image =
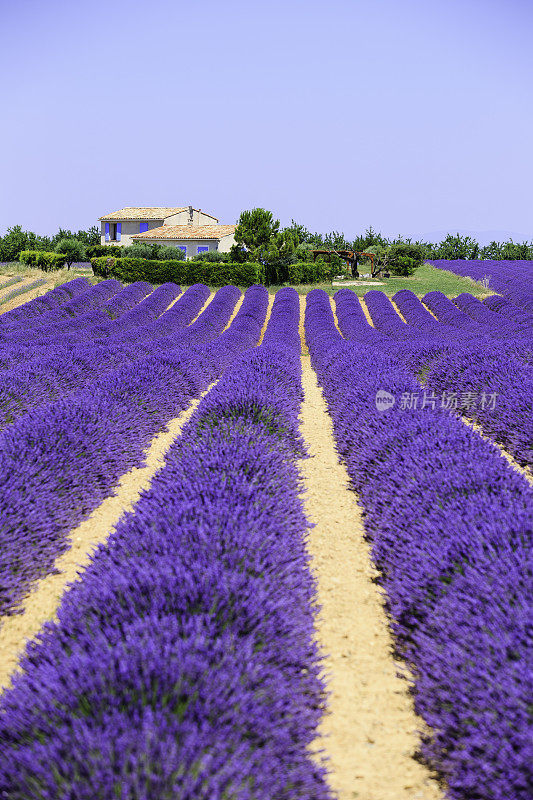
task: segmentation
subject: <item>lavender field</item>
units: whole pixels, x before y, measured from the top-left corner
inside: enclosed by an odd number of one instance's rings
[[[305,800],[414,798],[468,800],[525,800],[531,796],[531,632],[533,493],[533,262],[433,262],[435,266],[483,281],[496,293],[482,301],[466,293],[452,299],[435,290],[419,298],[407,288],[392,297],[372,289],[361,299],[345,287],[333,297],[316,288],[302,301],[290,286],[270,296],[267,288],[180,286],[76,279],[0,315],[0,689],[0,797],[12,800],[171,800]],[[326,573],[336,574],[333,559],[309,540],[315,488],[305,478],[308,459],[315,461],[325,497],[350,496],[356,509],[335,534],[338,560],[358,537],[369,546],[368,567],[333,582],[331,591],[346,601],[333,623],[349,639],[353,619],[368,614],[368,634],[336,654],[322,635]],[[98,514],[125,477],[145,470],[150,446],[178,421],[183,422],[140,492],[113,522],[99,522]],[[411,745],[400,738],[400,761],[383,789],[375,775],[387,766],[397,723],[372,680],[387,660],[390,697],[399,696],[409,718]],[[310,435],[303,436],[302,418],[311,413],[318,427],[326,423],[348,483],[341,486]],[[349,731],[342,739],[331,692],[341,660]],[[93,519],[95,532],[83,565],[73,555],[70,574],[64,566],[77,543],[79,526]],[[325,410],[312,409],[305,376],[311,371],[320,388]],[[353,602],[359,586],[378,610]],[[34,616],[41,599],[54,613]],[[329,715],[329,739],[321,726]]]

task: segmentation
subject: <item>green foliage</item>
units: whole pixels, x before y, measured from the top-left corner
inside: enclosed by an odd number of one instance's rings
[[[511,240],[501,243],[494,241],[480,250],[480,258],[490,260],[533,260],[533,242],[529,244],[526,242],[520,243],[516,243]]]
[[[223,286],[229,284],[245,286],[263,282],[264,271],[262,265],[250,262],[241,263],[198,261],[121,258],[101,256],[91,259],[94,274],[104,278],[113,277],[125,283],[143,280],[155,284],[170,282],[186,285],[201,283],[212,286]]]
[[[75,239],[81,242],[86,246],[96,245],[100,243],[100,231],[97,226],[93,226],[86,231],[81,229],[77,232],[73,232],[69,230],[60,228],[58,232],[50,239],[52,249],[57,249],[56,246],[62,239]]]
[[[104,256],[119,258],[123,255],[125,248],[117,245],[105,245],[97,244],[87,246],[86,251],[86,256],[91,262],[92,259]]]
[[[409,243],[405,242],[403,243],[397,243],[391,245],[387,252],[387,256],[389,264],[397,255],[408,257],[414,260],[417,268],[419,266],[425,261],[425,251],[423,246],[418,243]]]
[[[264,282],[264,266],[254,262],[237,263],[225,262],[189,261],[188,284],[200,282],[210,286],[222,286],[230,284],[245,287]]]
[[[75,238],[63,238],[57,242],[54,249],[58,253],[62,254],[64,257],[64,261],[67,265],[67,268],[70,269],[72,263],[85,261],[86,255],[86,247],[83,242]]]
[[[364,252],[374,255],[374,265],[377,267],[381,267],[386,265],[386,260],[389,247],[381,244],[376,244],[364,248]],[[371,267],[371,259],[361,258],[359,262],[360,266],[366,266]]]
[[[61,253],[41,251],[39,250],[27,250],[19,252],[19,261],[25,265],[41,269],[44,271],[55,271],[63,268],[65,264],[65,256]]]
[[[139,242],[131,245],[117,248],[120,252],[117,257],[130,258],[139,258],[151,260],[171,260],[176,261],[185,259],[185,254],[178,247],[165,246],[155,243],[154,244]]]
[[[479,255],[479,246],[477,242],[469,236],[461,236],[458,232],[456,235],[448,234],[442,242],[433,249],[432,258],[439,259],[455,260],[458,259],[476,259]]]
[[[364,234],[356,237],[351,244],[349,249],[352,249],[356,251],[369,251],[369,249],[374,247],[383,248],[388,246],[390,242],[378,232],[375,232],[371,225],[370,227],[366,229]]]
[[[229,261],[233,263],[242,263],[246,262],[248,254],[244,247],[237,244],[233,244],[230,249],[229,256]]]
[[[249,211],[243,211],[240,216],[235,231],[235,242],[248,251],[253,253],[257,248],[266,248],[269,246],[271,239],[279,230],[279,220],[274,220],[273,214],[265,209],[259,208],[255,208]]]
[[[296,248],[295,252],[297,261],[301,261],[307,263],[312,259],[311,252],[314,246],[309,243],[300,242]]]
[[[288,282],[289,266],[297,261],[297,249],[300,243],[299,238],[298,226],[279,230],[279,220],[275,220],[271,212],[260,208],[256,208],[249,211],[244,211],[241,215],[235,231],[236,244],[232,248],[230,254],[231,261],[235,263],[253,262],[261,264],[263,268],[264,280],[267,284],[279,284]]]
[[[417,262],[413,258],[406,256],[398,255],[392,263],[388,264],[388,269],[395,275],[407,277],[413,275],[417,266]]]
[[[332,276],[332,266],[319,259],[318,258],[316,262],[298,262],[291,264],[288,268],[288,281],[291,285],[320,283],[330,280]]]
[[[201,253],[194,256],[189,260],[194,261],[222,262],[230,262],[230,253],[224,253],[217,251],[206,251],[208,252]]]
[[[384,262],[387,268],[393,273],[397,275],[408,276],[413,274],[415,270],[422,264],[425,258],[425,250],[420,244],[404,242],[393,244],[387,250],[384,258]]]
[[[170,260],[174,261],[179,260],[186,260],[186,254],[181,250],[177,247],[170,246],[156,245],[160,248],[158,252],[156,257],[160,260]]]
[[[4,237],[0,237],[0,261],[5,262],[17,261],[21,252],[25,250],[31,250],[48,251],[52,250],[51,240],[47,237],[38,235],[32,232],[23,231],[21,226],[17,225],[8,229]]]

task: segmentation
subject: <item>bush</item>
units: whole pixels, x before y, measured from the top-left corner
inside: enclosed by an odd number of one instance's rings
[[[86,248],[86,257],[90,260],[106,255],[118,258],[122,256],[124,248],[120,246],[110,245],[104,245],[99,244],[95,245],[91,245]]]
[[[112,277],[126,283],[143,280],[155,284],[170,282],[189,285],[200,283],[212,286],[222,286],[230,284],[248,286],[263,282],[263,267],[259,264],[248,262],[241,264],[222,262],[171,260],[120,258],[102,256],[90,260],[95,274],[104,278]]]
[[[417,268],[423,263],[425,256],[425,250],[421,245],[408,243],[400,243],[391,245],[386,254],[384,261],[386,265],[392,273],[399,275],[406,276],[412,275]]]
[[[191,258],[191,261],[223,262],[225,263],[230,261],[230,253],[222,253],[218,251],[210,251],[201,253]]]
[[[63,268],[65,264],[65,255],[60,253],[32,250],[20,251],[19,260],[23,264],[41,269],[44,271],[55,271]]]
[[[394,262],[389,264],[388,267],[393,274],[400,276],[412,276],[418,265],[414,259],[407,256],[397,256]]]
[[[324,282],[330,279],[332,270],[330,265],[318,259],[316,262],[297,262],[288,266],[288,280],[291,285],[304,284],[308,284]]]
[[[64,260],[69,270],[73,263],[85,261],[86,255],[86,248],[84,243],[75,238],[62,238],[56,245],[54,249],[58,253],[64,255]]]
[[[188,279],[188,284],[201,283],[212,286],[222,286],[231,284],[244,287],[264,283],[264,265],[252,262],[239,263],[229,262],[212,262],[204,261],[188,261],[189,268]]]
[[[177,247],[157,245],[155,246],[159,248],[158,254],[154,257],[160,260],[170,261],[175,261],[177,260],[182,261],[186,260],[186,254],[181,250]]]

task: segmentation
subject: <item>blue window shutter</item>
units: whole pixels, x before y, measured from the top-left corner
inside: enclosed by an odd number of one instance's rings
[[[198,254],[205,252],[208,252],[209,248],[208,246],[198,246],[197,251]]]
[[[149,231],[148,230],[148,223],[144,223],[142,221],[139,225],[139,231],[140,233]]]
[[[110,231],[110,225],[107,221],[105,224],[105,240],[106,242],[109,241]]]
[[[116,241],[120,241],[121,239],[121,223],[117,223],[116,230]]]
[[[186,254],[187,252],[187,246],[185,245],[181,246],[179,246],[179,249]]]

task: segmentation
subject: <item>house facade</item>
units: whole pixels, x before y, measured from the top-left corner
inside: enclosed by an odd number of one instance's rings
[[[190,225],[165,225],[132,235],[132,242],[142,242],[150,244],[160,244],[165,246],[175,247],[183,252],[187,259],[204,252],[217,251],[223,253],[228,252],[235,242],[234,235],[236,225]]]
[[[101,225],[101,244],[130,245],[135,235],[147,233],[166,226],[216,226],[219,219],[201,210],[189,206],[185,207],[128,207],[99,218]],[[168,240],[167,245],[172,244]]]

